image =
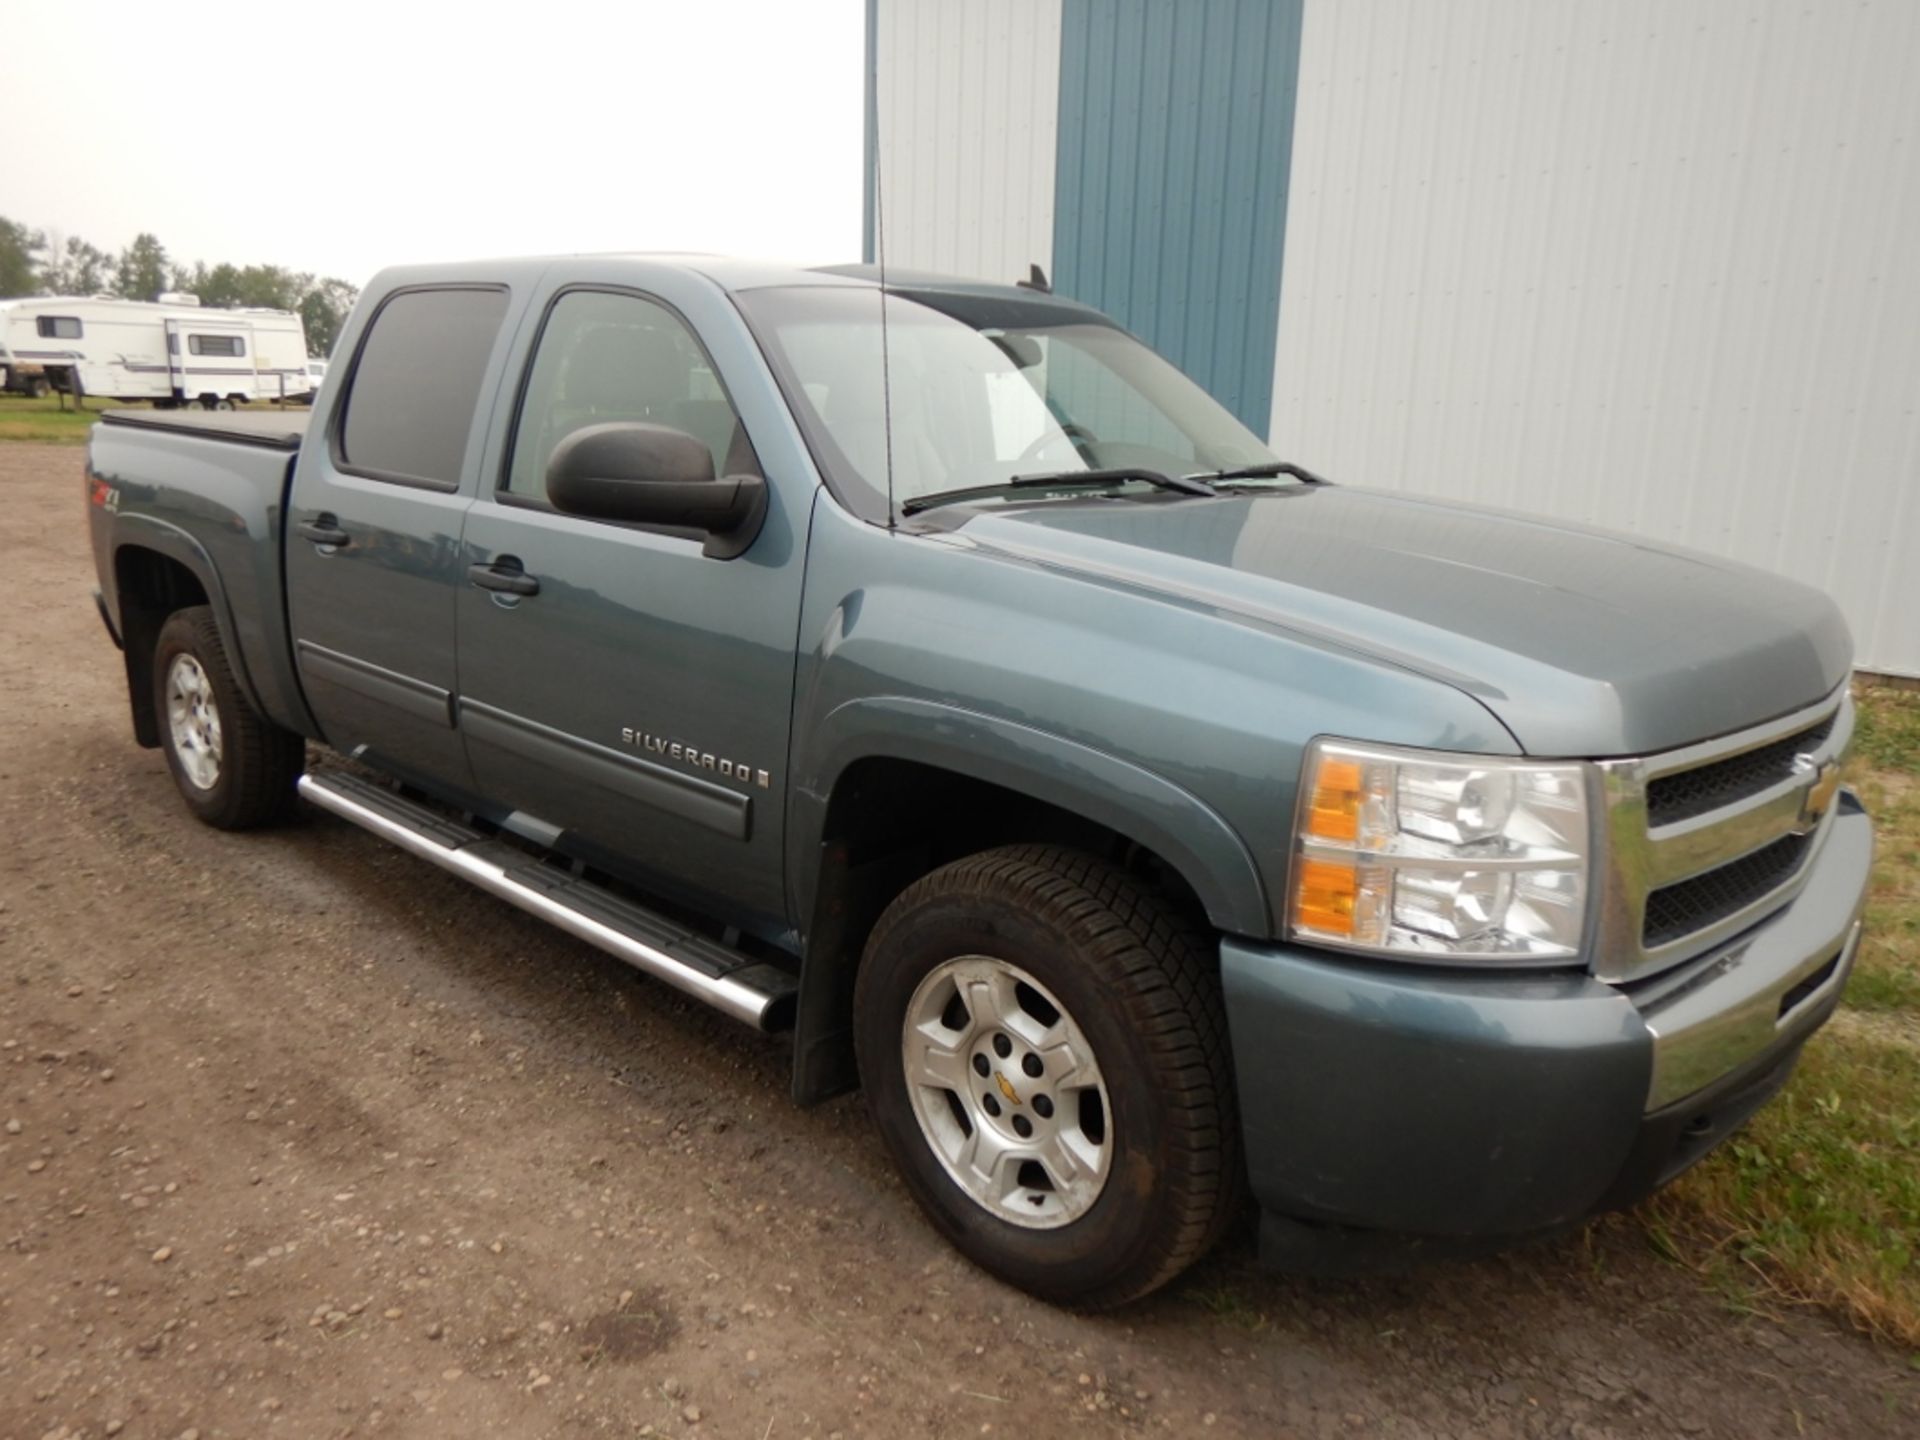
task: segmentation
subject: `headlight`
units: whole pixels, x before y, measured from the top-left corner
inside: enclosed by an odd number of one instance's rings
[[[1542,763],[1320,740],[1309,746],[1303,768],[1289,906],[1289,935],[1309,942],[1448,960],[1527,962],[1569,958],[1581,952],[1587,905],[1590,846],[1585,768],[1577,763]]]

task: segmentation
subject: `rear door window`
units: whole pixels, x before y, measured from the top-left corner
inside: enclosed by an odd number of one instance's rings
[[[350,376],[336,432],[337,460],[342,470],[378,479],[450,490],[458,485],[483,377],[508,303],[508,294],[500,289],[464,288],[399,292],[382,305],[363,340]]]

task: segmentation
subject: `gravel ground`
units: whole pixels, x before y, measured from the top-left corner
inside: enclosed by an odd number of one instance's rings
[[[160,757],[131,744],[120,664],[92,610],[78,450],[0,445],[8,583],[0,644],[0,1436],[684,1435],[741,1437],[1145,1434],[1369,1437],[1914,1436],[1920,1433],[1920,1373],[1815,1314],[1740,1315],[1620,1221],[1554,1245],[1362,1284],[1260,1275],[1241,1237],[1169,1291],[1115,1316],[1087,1318],[1042,1306],[973,1272],[930,1233],[895,1180],[855,1096],[806,1112],[786,1101],[787,1052],[351,828],[318,815],[279,833],[231,837],[194,824],[176,799]]]

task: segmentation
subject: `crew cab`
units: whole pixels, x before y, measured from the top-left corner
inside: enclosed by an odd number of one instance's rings
[[[877,1129],[933,1225],[993,1274],[1057,1302],[1113,1306],[1164,1284],[1205,1251],[1252,1195],[1270,1260],[1333,1269],[1549,1231],[1634,1201],[1696,1160],[1776,1092],[1841,995],[1858,942],[1872,843],[1868,817],[1838,779],[1852,730],[1850,636],[1826,596],[1765,573],[1621,535],[1329,482],[1272,450],[1172,366],[1100,313],[1042,290],[864,269],[800,270],[698,257],[596,256],[390,269],[363,292],[310,416],[109,412],[91,433],[87,479],[101,614],[123,652],[135,741],[161,750],[192,813],[229,829],[285,820],[303,798],[757,1028],[791,1030],[798,1102],[863,1087]]]

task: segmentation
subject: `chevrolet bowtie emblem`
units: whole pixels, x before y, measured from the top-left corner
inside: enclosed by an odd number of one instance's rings
[[[1838,760],[1829,759],[1815,767],[1811,757],[1799,757],[1799,763],[1811,768],[1815,777],[1812,785],[1803,795],[1796,828],[1801,833],[1808,833],[1815,829],[1831,807],[1840,785],[1841,772]]]
[[[1019,1106],[1021,1101],[1014,1087],[1003,1074],[996,1071],[995,1078],[1001,1091],[1009,1103],[1015,1106]]]

